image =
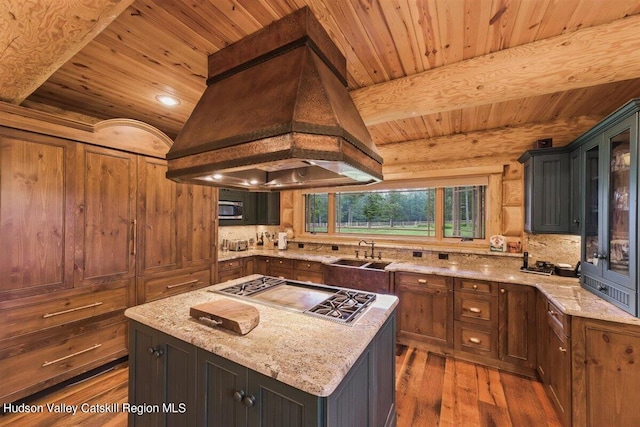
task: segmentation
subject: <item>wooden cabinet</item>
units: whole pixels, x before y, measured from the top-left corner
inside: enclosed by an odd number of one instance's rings
[[[64,140],[4,128],[0,128],[0,240],[5,247],[0,258],[0,300],[14,299],[73,287],[74,246],[73,241],[75,182],[74,176],[76,156],[74,144]]]
[[[537,348],[537,370],[548,394],[564,426],[571,426],[572,412],[571,353],[570,324],[571,320],[569,316],[565,316],[558,307],[546,298],[543,294],[539,293],[537,312],[538,327]]]
[[[524,200],[525,220],[524,227],[525,231],[533,233],[569,233],[570,229],[569,215],[570,201],[569,197],[570,191],[569,152],[565,149],[548,148],[527,151],[517,160],[524,164]]]
[[[218,278],[217,283],[219,283],[230,280],[237,279],[246,275],[243,264],[243,258],[241,258],[223,261],[218,261]]]
[[[398,316],[398,342],[411,345],[416,342],[426,344],[430,344],[446,348],[453,346],[453,280],[447,277],[405,272],[396,272],[394,279],[395,294],[399,297]]]
[[[269,275],[286,279],[294,279],[293,264],[294,259],[283,258],[279,258],[271,257],[268,259],[269,269]]]
[[[620,324],[575,317],[572,321],[573,359],[573,416],[573,425],[593,427],[606,425],[613,426],[640,426],[640,411],[638,411],[638,398],[640,394],[640,366],[637,362],[637,356],[640,351],[640,326]]]
[[[499,290],[499,359],[511,365],[519,366],[533,370],[536,366],[536,289],[532,287],[523,285],[500,283]]]
[[[300,260],[294,260],[293,269],[294,267],[294,280],[324,284],[323,264],[319,262]]]
[[[211,269],[215,254],[213,234],[213,210],[215,199],[212,188],[201,186],[178,184],[166,178],[166,161],[147,157],[139,156],[138,160],[137,227],[134,242],[134,250],[137,255],[137,274],[138,278],[137,295],[137,302],[141,303],[171,295],[211,284],[212,280],[211,273],[207,279],[204,272]],[[158,288],[149,289],[159,282],[155,279],[174,282],[166,284],[165,292],[158,294]],[[184,276],[199,276],[190,278]]]
[[[454,346],[456,350],[472,353],[478,355],[495,359],[499,359],[499,318],[498,283],[455,278],[454,283],[454,329],[455,333],[454,340]]]
[[[218,426],[323,426],[346,427],[364,425],[387,427],[396,425],[395,384],[395,354],[394,349],[395,315],[391,315],[334,392],[326,397],[315,396],[204,350],[133,321],[130,322],[130,367],[129,400],[132,405],[158,404],[161,411],[142,416],[131,414],[129,420],[131,426],[175,426],[179,425]],[[175,412],[162,412],[163,406],[174,402]]]
[[[21,368],[12,370],[3,393],[3,399],[18,399],[127,354],[122,313],[128,306],[209,285],[215,252],[213,243],[215,194],[213,188],[178,184],[166,179],[166,161],[148,155],[160,155],[162,141],[147,129],[119,119],[103,125],[91,137],[96,144],[85,144],[64,139],[0,127],[0,240],[11,248],[0,259],[0,309],[3,315],[0,324],[7,334],[0,334],[1,364]],[[137,134],[136,142],[123,150],[102,147],[104,139]],[[35,365],[37,345],[47,350],[43,370]],[[13,381],[24,373],[39,371],[27,381]],[[145,155],[131,153],[134,144]],[[10,359],[24,364],[12,365]],[[121,325],[105,327],[109,322]]]
[[[3,384],[0,393],[0,404],[10,403],[55,384],[127,355],[126,340],[126,323],[121,313],[117,316],[98,316],[90,322],[75,322],[7,339],[0,340],[0,375]]]
[[[196,425],[197,406],[196,401],[196,348],[190,344],[143,325],[132,322],[129,341],[130,355],[129,361],[130,377],[135,380],[129,381],[129,404],[149,408],[145,413],[139,414],[135,411],[129,413],[129,426],[159,426]]]

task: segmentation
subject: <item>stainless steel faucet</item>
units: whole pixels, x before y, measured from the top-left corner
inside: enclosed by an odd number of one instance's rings
[[[371,245],[371,256],[370,254],[371,259],[374,259],[374,252],[375,248],[374,245],[374,241],[368,242],[365,240],[361,240],[358,244],[359,246],[363,243],[367,245]],[[367,253],[365,250],[364,258],[366,259],[367,257]]]

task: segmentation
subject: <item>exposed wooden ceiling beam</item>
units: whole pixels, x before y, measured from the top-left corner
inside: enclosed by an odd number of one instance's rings
[[[445,168],[449,169],[466,168],[481,168],[498,164],[508,164],[515,161],[524,151],[533,148],[533,143],[538,139],[552,137],[554,146],[564,146],[596,124],[602,118],[585,116],[568,119],[561,119],[548,123],[540,123],[468,133],[464,133],[434,138],[387,144],[377,148],[384,160],[383,170],[384,180],[411,179],[434,175],[433,171]]]
[[[61,66],[69,60],[125,10],[135,0],[106,0],[29,2],[22,0],[11,0],[0,5],[0,76],[0,100],[15,104],[19,104],[42,84]]]
[[[426,71],[421,73],[352,91],[351,95],[366,124],[370,125],[441,112],[536,96],[630,79],[640,78],[640,50],[638,46],[638,29],[640,25],[640,16],[636,15],[606,24],[523,45]]]

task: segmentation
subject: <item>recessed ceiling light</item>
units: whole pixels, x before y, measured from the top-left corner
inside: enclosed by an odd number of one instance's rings
[[[180,100],[177,98],[167,95],[159,95],[155,96],[156,100],[165,105],[170,106],[175,106],[180,104]]]
[[[251,180],[250,183],[251,185],[255,185],[258,184],[258,181],[255,179]]]

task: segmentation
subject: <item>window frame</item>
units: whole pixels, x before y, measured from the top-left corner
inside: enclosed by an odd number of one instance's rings
[[[487,247],[491,235],[500,234],[502,223],[502,172],[489,174],[434,178],[417,180],[388,181],[366,186],[352,186],[296,190],[294,198],[294,229],[297,238],[320,242],[351,242],[356,238],[373,238],[377,241],[396,244],[444,246]],[[383,191],[424,189],[427,188],[436,188],[436,209],[435,214],[436,232],[434,237],[425,236],[387,235],[371,233],[336,233],[335,220],[336,199],[335,194],[341,192],[364,192],[368,190]],[[485,234],[484,239],[465,240],[459,237],[444,237],[444,187],[474,186],[472,185],[485,185]],[[306,225],[305,220],[306,212],[305,195],[311,193],[328,193],[328,227],[326,233],[310,233],[305,230]]]

